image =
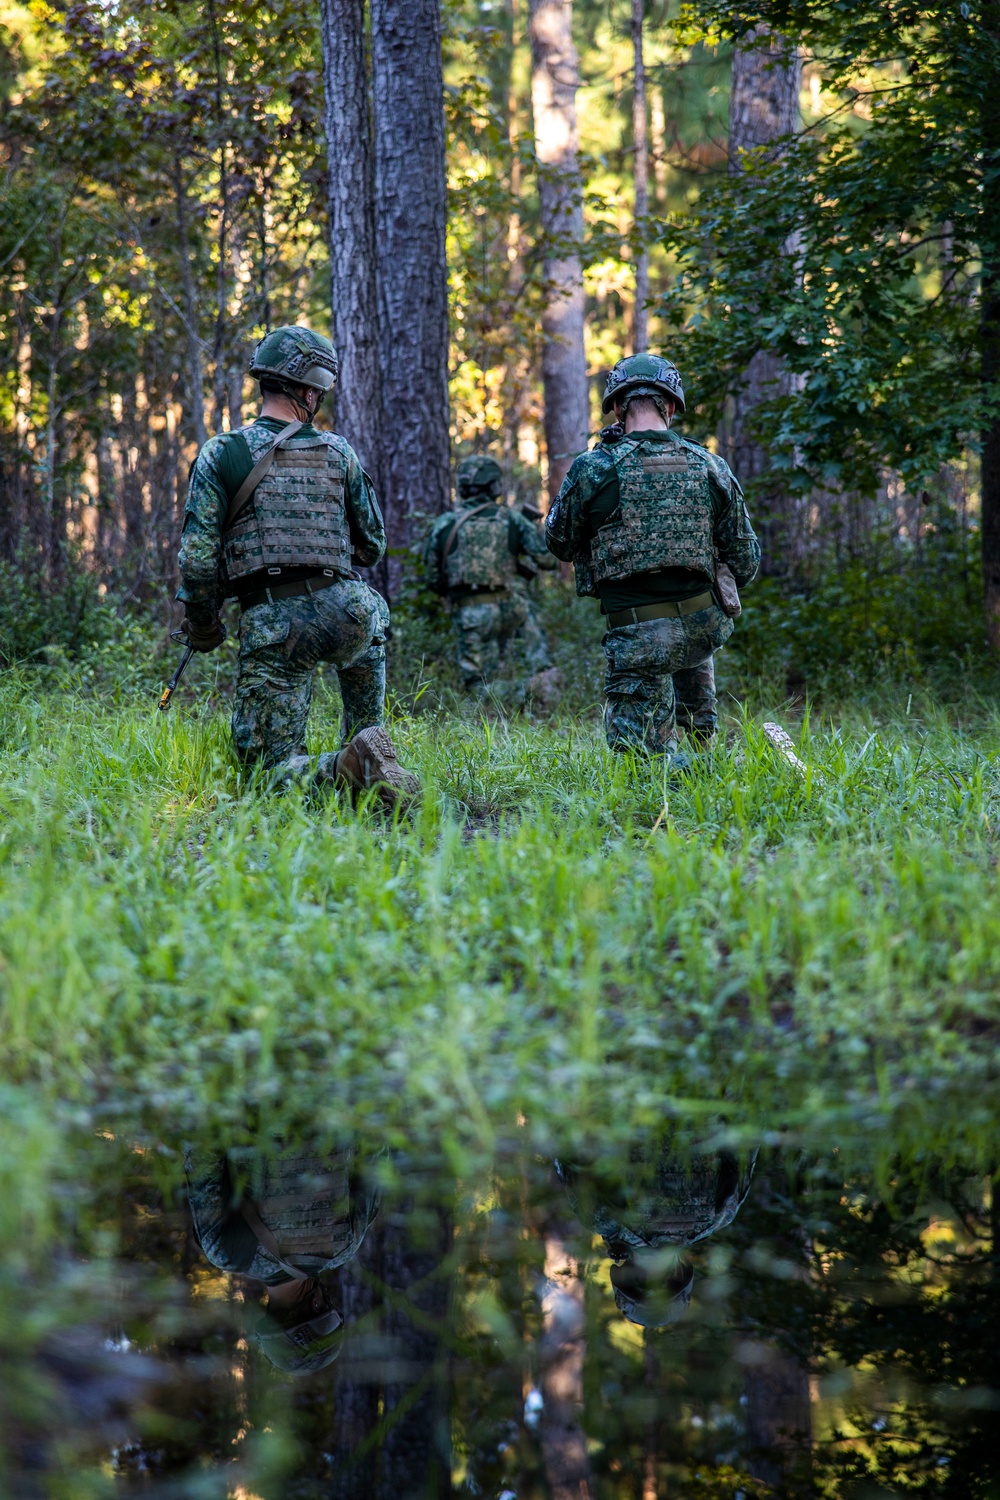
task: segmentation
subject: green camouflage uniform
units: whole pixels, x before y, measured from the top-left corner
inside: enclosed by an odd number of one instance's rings
[[[681,1316],[692,1299],[693,1267],[679,1254],[674,1262],[660,1253],[671,1246],[681,1253],[732,1223],[749,1193],[757,1152],[698,1155],[679,1152],[677,1139],[669,1131],[664,1138],[633,1141],[607,1163],[575,1163],[563,1160],[554,1163],[574,1210],[585,1228],[600,1235],[615,1266],[612,1277],[617,1307],[630,1320],[650,1327],[663,1326]]]
[[[382,723],[385,691],[385,640],[390,611],[381,596],[350,570],[349,561],[369,567],[381,559],[386,545],[384,525],[371,481],[345,439],[306,425],[289,446],[321,439],[343,470],[343,498],[351,556],[329,581],[319,577],[315,592],[247,607],[241,615],[238,676],[232,718],[233,741],[244,762],[300,770],[306,747],[306,732],[315,668],[321,662],[331,662],[337,672],[342,697],[344,743],[360,729]],[[286,423],[263,417],[242,431],[212,438],[203,447],[192,470],[179,559],[181,583],[177,598],[185,603],[188,618],[196,623],[213,620],[220,595],[238,592],[226,580],[222,527],[231,501],[258,458]],[[240,592],[265,588],[270,580],[266,573],[239,578]],[[282,568],[282,580],[315,575],[315,568]]]
[[[753,580],[761,555],[739,485],[726,464],[701,446],[667,429],[624,434],[620,428],[609,428],[595,448],[575,460],[547,517],[546,534],[550,550],[559,558],[574,561],[579,595],[600,597],[602,613],[680,603],[708,591],[714,581],[715,558],[728,565],[740,586]],[[607,661],[605,727],[611,749],[640,748],[652,753],[671,755],[676,751],[678,724],[706,740],[714,732],[717,721],[713,655],[732,634],[733,621],[715,603],[696,611],[609,628],[603,641]],[[645,498],[656,495],[658,484],[668,491],[669,501],[644,513]],[[631,570],[630,557],[660,560]]]
[[[547,640],[532,612],[526,585],[518,576],[518,566],[549,570],[557,565],[538,526],[521,513],[498,505],[494,525],[506,525],[503,568],[497,572],[488,567],[479,576],[493,579],[488,585],[467,585],[461,578],[448,582],[445,554],[454,525],[480,507],[497,502],[474,494],[462,499],[456,509],[436,518],[424,548],[424,561],[431,587],[449,596],[461,675],[466,689],[474,691],[488,687],[500,670],[500,663],[512,640],[522,641],[528,675],[551,667]],[[474,520],[462,524],[471,539],[476,536]]]
[[[251,1201],[278,1243],[284,1261],[312,1277],[347,1263],[355,1256],[379,1208],[378,1191],[364,1184],[354,1149],[345,1147],[320,1158],[317,1152],[300,1149],[270,1159],[251,1152],[241,1172],[239,1162],[229,1155],[188,1151],[185,1160],[189,1202],[197,1238],[208,1260],[219,1269],[248,1276],[272,1287],[290,1281],[290,1276],[256,1235],[238,1208],[245,1197]]]

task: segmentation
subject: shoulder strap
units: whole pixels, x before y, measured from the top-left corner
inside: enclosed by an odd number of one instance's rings
[[[441,563],[443,568],[457,541],[458,532],[464,524],[475,516],[489,510],[493,510],[497,508],[496,502],[491,500],[482,505],[466,511],[457,518],[450,532],[442,554]]]
[[[249,502],[254,492],[266,475],[272,465],[278,448],[300,430],[304,424],[299,421],[294,421],[285,426],[257,461],[231,501],[223,526],[224,531],[232,527]]]
[[[264,1249],[268,1251],[281,1267],[292,1279],[302,1281],[311,1279],[307,1273],[287,1262],[283,1258],[277,1240],[260,1216],[254,1204],[245,1198],[240,1204],[239,1211]]]

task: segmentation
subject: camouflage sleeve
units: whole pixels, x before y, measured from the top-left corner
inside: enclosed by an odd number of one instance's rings
[[[178,567],[181,583],[176,596],[179,601],[203,607],[214,614],[219,584],[219,571],[222,547],[221,532],[229,504],[229,497],[224,486],[220,465],[227,436],[220,435],[209,440],[200,451],[191,472],[185,507],[183,529],[178,559]]]
[[[599,447],[579,456],[574,461],[546,518],[545,534],[549,550],[556,558],[573,562],[576,575],[577,594],[584,597],[597,595],[591,570],[589,545],[591,536],[587,504],[607,477],[609,467],[613,467],[613,460]]]
[[[558,558],[565,561],[573,560],[589,537],[586,531],[585,503],[596,487],[590,480],[591,454],[584,454],[575,459],[546,517],[545,532],[548,549]]]
[[[539,569],[548,570],[557,567],[557,560],[549,549],[545,536],[539,527],[525,516],[515,511],[511,514],[517,546],[517,555],[523,554],[532,560]]]
[[[353,449],[341,438],[337,442],[346,461],[345,492],[345,506],[352,544],[352,558],[359,566],[370,567],[380,561],[386,551],[386,536],[383,518],[372,481],[363,468]]]
[[[738,585],[742,587],[751,582],[757,573],[761,558],[760,544],[754,532],[740,485],[726,463],[715,455],[710,455],[710,479],[715,507],[714,540],[720,560],[728,565]]]

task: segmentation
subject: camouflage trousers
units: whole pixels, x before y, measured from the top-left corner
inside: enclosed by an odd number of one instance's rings
[[[518,577],[510,586],[512,596],[523,598],[526,611],[525,621],[518,635],[523,649],[526,672],[530,675],[549,669],[553,665],[547,636],[538,617],[538,603],[531,583]]]
[[[711,607],[686,616],[673,616],[610,629],[602,640],[607,661],[605,727],[609,747],[614,750],[641,749],[653,754],[668,754],[676,750],[679,726],[703,739],[711,738],[717,724],[717,713],[713,653],[732,635],[733,623],[714,603]]]
[[[473,690],[489,684],[498,676],[501,661],[513,639],[520,637],[524,640],[526,663],[531,673],[551,664],[546,640],[537,621],[531,622],[528,595],[511,589],[507,594],[475,602],[457,602],[452,617],[456,638],[459,668],[465,688]]]
[[[311,705],[315,668],[324,661],[336,668],[343,704],[342,734],[344,743],[362,728],[382,723],[385,693],[385,637],[390,615],[384,599],[359,578],[341,578],[316,593],[254,606],[241,617],[238,673],[232,716],[233,743],[241,760],[273,769],[306,752],[306,726]]]

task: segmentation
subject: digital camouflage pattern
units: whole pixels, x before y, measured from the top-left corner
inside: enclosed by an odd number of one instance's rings
[[[605,681],[605,733],[611,750],[636,749],[665,756],[675,753],[678,741],[676,679],[680,676],[682,690],[689,694],[689,716],[697,719],[702,738],[714,732],[716,721],[714,672],[698,671],[711,663],[712,653],[720,648],[733,632],[733,621],[715,605],[685,616],[673,616],[611,629],[603,637],[607,666]]]
[[[707,581],[715,578],[714,520],[706,451],[673,435],[670,442],[644,440],[641,433],[625,437],[610,449],[619,482],[620,510],[613,522],[601,528],[591,542],[591,569],[594,582],[599,583],[665,567],[685,567],[702,573]]]
[[[329,339],[306,328],[286,325],[270,331],[256,346],[249,370],[250,375],[258,379],[269,376],[298,385],[304,385],[325,391],[333,386],[339,372],[339,362],[335,348]]]
[[[677,748],[679,691],[684,697],[680,724],[704,740],[714,731],[717,720],[712,654],[732,635],[733,623],[717,605],[701,611],[609,629],[603,641],[607,665],[605,727],[609,747],[616,750],[641,749],[653,754],[673,755]],[[761,554],[738,482],[722,459],[692,441],[666,431],[659,434],[659,452],[674,461],[681,454],[689,469],[705,476],[698,489],[684,490],[681,506],[672,513],[668,499],[662,513],[675,516],[680,536],[676,552],[667,551],[665,529],[658,518],[653,528],[661,567],[691,568],[713,586],[716,560],[727,564],[740,588],[754,579]],[[661,495],[665,484],[681,483],[681,476],[638,467],[649,444],[622,438],[602,442],[574,461],[546,520],[546,537],[554,556],[575,562],[578,594],[598,594],[600,586],[592,562],[591,500],[600,508],[611,475],[621,482],[615,449],[629,445],[623,467],[626,481],[620,512],[634,506],[633,533],[641,524],[644,489]],[[632,553],[636,578],[654,579],[641,544]]]
[[[191,472],[178,562],[181,584],[176,597],[188,606],[204,606],[214,618],[218,596],[230,592],[223,568],[222,528],[231,500],[240,483],[285,424],[272,419],[260,420],[238,432],[213,437],[202,447]],[[386,543],[384,524],[373,486],[350,445],[338,435],[307,427],[298,436],[302,438],[320,437],[339,454],[344,464],[343,497],[354,565],[372,567],[384,554]]]
[[[345,457],[336,444],[326,440],[326,434],[310,438],[293,438],[282,445],[268,471],[233,526],[224,533],[224,563],[229,582],[268,568],[309,567],[346,575],[351,572],[351,542],[344,503]]]
[[[670,1135],[661,1144],[652,1139],[632,1143],[625,1161],[598,1164],[555,1162],[577,1216],[588,1231],[601,1235],[613,1264],[611,1278],[617,1307],[629,1321],[649,1328],[663,1327],[683,1316],[691,1302],[695,1268],[681,1253],[732,1223],[749,1193],[757,1152],[737,1156],[727,1152],[680,1155]],[[676,1258],[663,1254],[671,1248],[679,1252]]]
[[[625,396],[644,394],[659,396],[674,403],[678,412],[685,413],[685,403],[681,377],[675,365],[660,356],[648,353],[640,353],[620,359],[609,374],[602,402],[603,414],[610,413],[616,402],[621,402]]]
[[[446,582],[450,591],[506,588],[515,576],[515,562],[510,543],[508,518],[510,513],[487,500],[489,508],[475,507],[463,509],[444,542]]]
[[[522,601],[524,612],[523,624],[516,631],[522,646],[526,672],[531,675],[547,670],[553,666],[548,639],[538,615],[538,605],[532,581],[518,576],[513,580],[510,590],[513,598]],[[555,560],[551,559],[550,567],[555,565]]]
[[[377,1191],[363,1183],[354,1148],[347,1147],[322,1155],[302,1149],[268,1159],[255,1152],[245,1161],[227,1155],[188,1151],[185,1160],[189,1202],[196,1235],[207,1260],[230,1274],[241,1274],[273,1287],[291,1279],[267,1248],[262,1245],[239,1210],[239,1202],[249,1198],[278,1243],[284,1261],[311,1277],[345,1264],[355,1257],[380,1206]]]
[[[531,609],[526,591],[517,573],[518,560],[540,570],[551,570],[557,565],[538,526],[520,512],[497,505],[492,513],[506,530],[505,583],[493,598],[466,602],[462,595],[475,590],[468,585],[452,586],[441,562],[454,520],[470,508],[466,506],[438,517],[429,532],[423,555],[430,586],[452,597],[452,618],[460,670],[466,689],[480,690],[493,681],[512,641],[524,640],[526,672],[531,675],[552,665],[546,639]]]
[[[611,473],[616,473],[614,451],[621,439],[601,442],[574,461],[546,519],[546,540],[555,557],[575,563],[578,595],[595,596],[598,592],[591,564],[592,537],[587,510],[589,500],[605,485]],[[660,434],[707,465],[708,491],[712,516],[712,539],[715,552],[730,568],[740,588],[753,580],[760,562],[760,550],[738,482],[725,461],[689,439],[672,434]]]
[[[661,1146],[652,1140],[635,1142],[628,1148],[627,1159],[597,1168],[587,1164],[556,1162],[557,1171],[566,1188],[575,1213],[587,1229],[601,1235],[614,1259],[624,1259],[633,1251],[671,1246],[690,1247],[733,1222],[749,1192],[757,1154],[755,1150],[738,1157],[727,1151],[704,1154],[679,1154],[670,1136]]]
[[[284,769],[298,777],[311,767],[300,759],[306,756],[306,733],[315,669],[321,661],[335,666],[343,703],[342,742],[346,744],[360,729],[383,723],[385,688],[385,641],[390,612],[383,598],[359,578],[345,578],[311,595],[261,604],[243,612],[240,625],[238,674],[232,716],[234,749],[246,764],[258,763],[268,770]],[[314,769],[321,777],[333,755],[321,756]]]

